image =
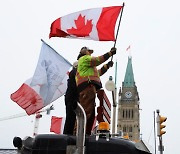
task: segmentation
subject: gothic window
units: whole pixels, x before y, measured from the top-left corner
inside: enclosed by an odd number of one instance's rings
[[[132,108],[132,120],[134,117],[134,112]]]
[[[133,132],[132,126],[129,127],[129,132]]]
[[[128,116],[128,112],[126,108],[126,119]]]
[[[126,132],[126,126],[123,127],[123,132]]]

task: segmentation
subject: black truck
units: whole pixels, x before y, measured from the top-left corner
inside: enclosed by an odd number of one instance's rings
[[[86,121],[86,116],[84,111],[81,105],[79,103],[76,111],[77,121],[77,131],[76,136],[68,135],[46,134],[40,134],[34,137],[26,137],[23,139],[16,137],[13,139],[13,143],[16,148],[18,149],[18,153],[21,154],[149,154],[151,153],[149,149],[146,144],[142,141],[136,142],[136,143],[122,137],[114,134],[110,134],[110,131],[101,127],[101,129],[97,129],[93,134],[89,136],[85,135]]]

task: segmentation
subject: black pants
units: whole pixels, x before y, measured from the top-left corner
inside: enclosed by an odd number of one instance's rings
[[[66,102],[66,118],[64,128],[63,134],[73,135],[74,128],[76,120],[76,115],[74,111],[74,106],[73,108],[72,102]]]

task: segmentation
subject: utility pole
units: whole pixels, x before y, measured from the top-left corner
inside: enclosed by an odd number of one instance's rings
[[[54,109],[53,105],[51,106],[50,107],[36,112],[35,115],[34,129],[33,134],[34,138],[38,133],[38,130],[40,118],[42,118],[42,114],[40,113],[45,112],[47,112],[45,113],[49,115],[51,110],[55,110]]]
[[[154,142],[155,149],[153,150],[155,150],[155,154],[156,154],[156,137],[155,124],[155,110],[154,112],[154,140],[155,144]]]
[[[163,154],[164,148],[162,140],[162,135],[166,133],[167,132],[163,130],[161,130],[167,126],[165,125],[163,125],[163,121],[164,123],[167,119],[167,117],[164,117],[159,114],[160,112],[159,108],[157,111],[156,109],[157,115],[157,120],[156,118],[157,126],[157,135],[159,138],[159,144],[158,149],[160,152],[160,154]]]
[[[35,116],[34,130],[33,134],[34,138],[38,133],[39,121],[41,117],[42,119],[42,113],[41,115],[38,111]]]

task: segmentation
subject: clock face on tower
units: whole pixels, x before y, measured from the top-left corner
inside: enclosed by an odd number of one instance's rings
[[[127,98],[131,98],[132,97],[132,93],[130,91],[126,91],[128,92],[125,92],[125,97]]]

